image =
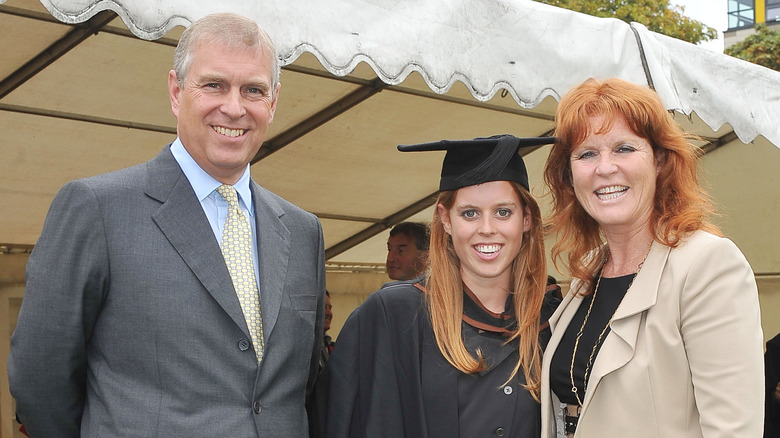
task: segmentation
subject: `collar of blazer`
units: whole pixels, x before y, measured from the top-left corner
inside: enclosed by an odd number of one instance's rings
[[[671,251],[670,247],[654,242],[651,247],[640,273],[633,282],[612,318],[610,334],[605,338],[589,378],[588,387],[583,406],[583,413],[587,408],[590,400],[595,392],[602,377],[625,365],[633,357],[642,318],[642,313],[656,304],[662,272]],[[582,297],[574,294],[583,284],[575,279],[572,283],[572,291],[566,296],[556,312],[550,319],[553,335],[547,348],[553,351],[557,348],[565,330],[582,302]]]

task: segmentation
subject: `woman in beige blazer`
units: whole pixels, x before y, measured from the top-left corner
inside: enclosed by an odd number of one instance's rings
[[[546,164],[545,177],[553,198],[552,228],[560,239],[552,250],[554,262],[565,264],[572,276],[571,289],[550,321],[553,333],[543,360],[542,393],[543,438],[556,437],[760,437],[762,433],[763,403],[762,337],[757,291],[752,270],[740,250],[706,219],[713,210],[710,200],[697,181],[697,151],[652,90],[617,79],[601,82],[591,79],[565,94],[556,110],[556,142]]]

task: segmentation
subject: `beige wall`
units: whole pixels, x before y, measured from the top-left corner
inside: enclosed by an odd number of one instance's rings
[[[331,303],[333,307],[333,318],[330,331],[328,333],[335,341],[344,323],[351,312],[364,301],[369,294],[378,289],[385,283],[391,281],[384,272],[327,272],[326,277],[327,288],[331,296]]]
[[[14,254],[0,253],[0,438],[20,438],[25,436],[18,431],[18,425],[15,421],[14,410],[14,404],[9,391],[7,375],[7,362],[10,349],[10,338],[16,323],[24,289],[24,267],[28,258],[27,254]]]

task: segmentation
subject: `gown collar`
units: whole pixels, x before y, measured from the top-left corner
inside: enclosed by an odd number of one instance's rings
[[[512,293],[507,298],[504,312],[500,314],[492,312],[485,307],[471,290],[464,283],[463,316],[463,321],[467,324],[477,329],[507,335],[511,334],[516,327],[516,319],[513,309]]]

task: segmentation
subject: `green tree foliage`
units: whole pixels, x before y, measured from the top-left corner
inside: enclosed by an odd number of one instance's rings
[[[637,22],[646,26],[649,30],[696,44],[706,41],[716,39],[718,34],[717,30],[684,15],[684,7],[670,4],[670,0],[535,0],[540,2],[595,16],[616,18],[628,22]]]
[[[780,32],[771,30],[763,22],[755,27],[755,33],[747,37],[743,41],[733,44],[725,49],[726,54],[778,71],[780,71]]]

